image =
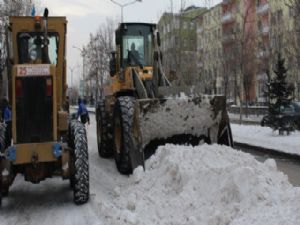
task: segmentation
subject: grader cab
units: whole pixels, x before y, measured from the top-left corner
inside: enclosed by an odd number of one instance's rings
[[[11,107],[12,117],[12,139],[1,145],[0,186],[0,194],[4,196],[8,195],[9,187],[18,173],[24,175],[24,179],[33,183],[38,183],[47,178],[58,175],[65,179],[69,179],[74,193],[74,203],[79,204],[87,203],[89,196],[89,177],[87,141],[85,127],[78,120],[70,118],[69,113],[65,106],[66,96],[66,35],[67,21],[65,17],[48,17],[45,9],[44,17],[10,17],[8,30],[9,62],[8,87],[8,101]],[[0,137],[4,137],[7,130],[4,123],[0,127]]]
[[[107,157],[114,155],[117,167],[120,172],[125,174],[130,173],[139,165],[144,165],[144,151],[150,144],[171,143],[186,143],[195,145],[201,142],[216,143],[232,146],[233,144],[228,115],[226,109],[226,101],[224,96],[205,96],[199,93],[196,88],[184,86],[172,86],[166,77],[162,65],[162,54],[160,50],[160,38],[155,24],[137,23],[121,23],[116,32],[116,52],[112,53],[110,65],[111,85],[112,94],[104,96],[98,103],[96,111],[98,146],[98,152],[101,157]]]

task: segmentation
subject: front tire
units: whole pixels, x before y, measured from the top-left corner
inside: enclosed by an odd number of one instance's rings
[[[105,158],[111,157],[113,154],[112,147],[113,149],[112,140],[112,135],[110,129],[109,130],[108,119],[105,110],[105,100],[100,100],[97,106],[96,114],[97,132],[97,136],[98,152],[99,156]]]
[[[117,99],[115,106],[113,118],[114,122],[113,126],[114,134],[114,155],[118,171],[123,174],[130,174],[134,169],[140,165],[144,166],[144,154],[141,143],[142,143],[141,138],[140,128],[138,120],[138,113],[137,109],[135,105],[135,98],[127,96],[122,96]]]
[[[81,122],[77,121],[72,121],[72,128],[74,140],[74,163],[73,167],[75,171],[73,176],[71,176],[71,186],[73,186],[74,196],[74,200],[75,204],[79,205],[83,204],[87,202],[89,198],[89,176],[88,153],[88,149],[86,133],[85,126]]]

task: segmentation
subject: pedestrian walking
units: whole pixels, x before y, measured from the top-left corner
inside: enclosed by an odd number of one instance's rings
[[[88,123],[89,124],[90,124],[90,120],[88,111],[84,102],[79,98],[78,100],[78,104],[77,119],[80,117],[80,121],[84,124]]]

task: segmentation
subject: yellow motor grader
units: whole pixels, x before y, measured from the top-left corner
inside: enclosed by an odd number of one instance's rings
[[[65,17],[48,17],[48,10],[46,9],[43,17],[10,17],[8,29],[9,64],[8,85],[9,94],[8,101],[11,106],[12,118],[12,140],[2,141],[7,131],[5,124],[0,124],[0,148],[1,152],[0,177],[0,193],[2,197],[8,195],[9,188],[17,174],[22,174],[25,180],[36,183],[53,176],[60,176],[64,179],[69,179],[74,193],[74,202],[81,205],[89,200],[89,181],[88,150],[85,126],[77,120],[71,118],[65,105],[66,97],[66,35],[67,21]]]
[[[126,174],[130,173],[139,165],[144,165],[144,150],[153,143],[187,143],[196,145],[201,142],[222,144],[232,146],[233,144],[228,115],[226,109],[226,100],[224,96],[206,96],[199,94],[195,88],[180,86],[172,87],[165,75],[162,66],[162,54],[160,50],[160,38],[155,24],[137,23],[121,23],[116,31],[116,51],[112,53],[110,63],[111,86],[112,94],[104,96],[98,103],[96,109],[98,152],[101,157],[114,156],[119,172]]]

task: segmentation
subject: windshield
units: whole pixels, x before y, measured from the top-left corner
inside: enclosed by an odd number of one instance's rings
[[[128,30],[124,33],[128,34],[123,36],[123,50],[122,48],[123,56],[123,65],[125,65],[130,64],[131,66],[136,65],[147,66],[151,66],[152,64],[152,35],[150,31],[151,31],[149,27],[140,25],[141,26],[128,26]]]
[[[28,32],[18,33],[18,39],[19,63],[22,64],[28,63],[37,64],[52,64],[56,65],[57,63],[58,47],[58,43],[59,39],[57,33],[48,33],[47,39],[44,37],[44,33]]]

